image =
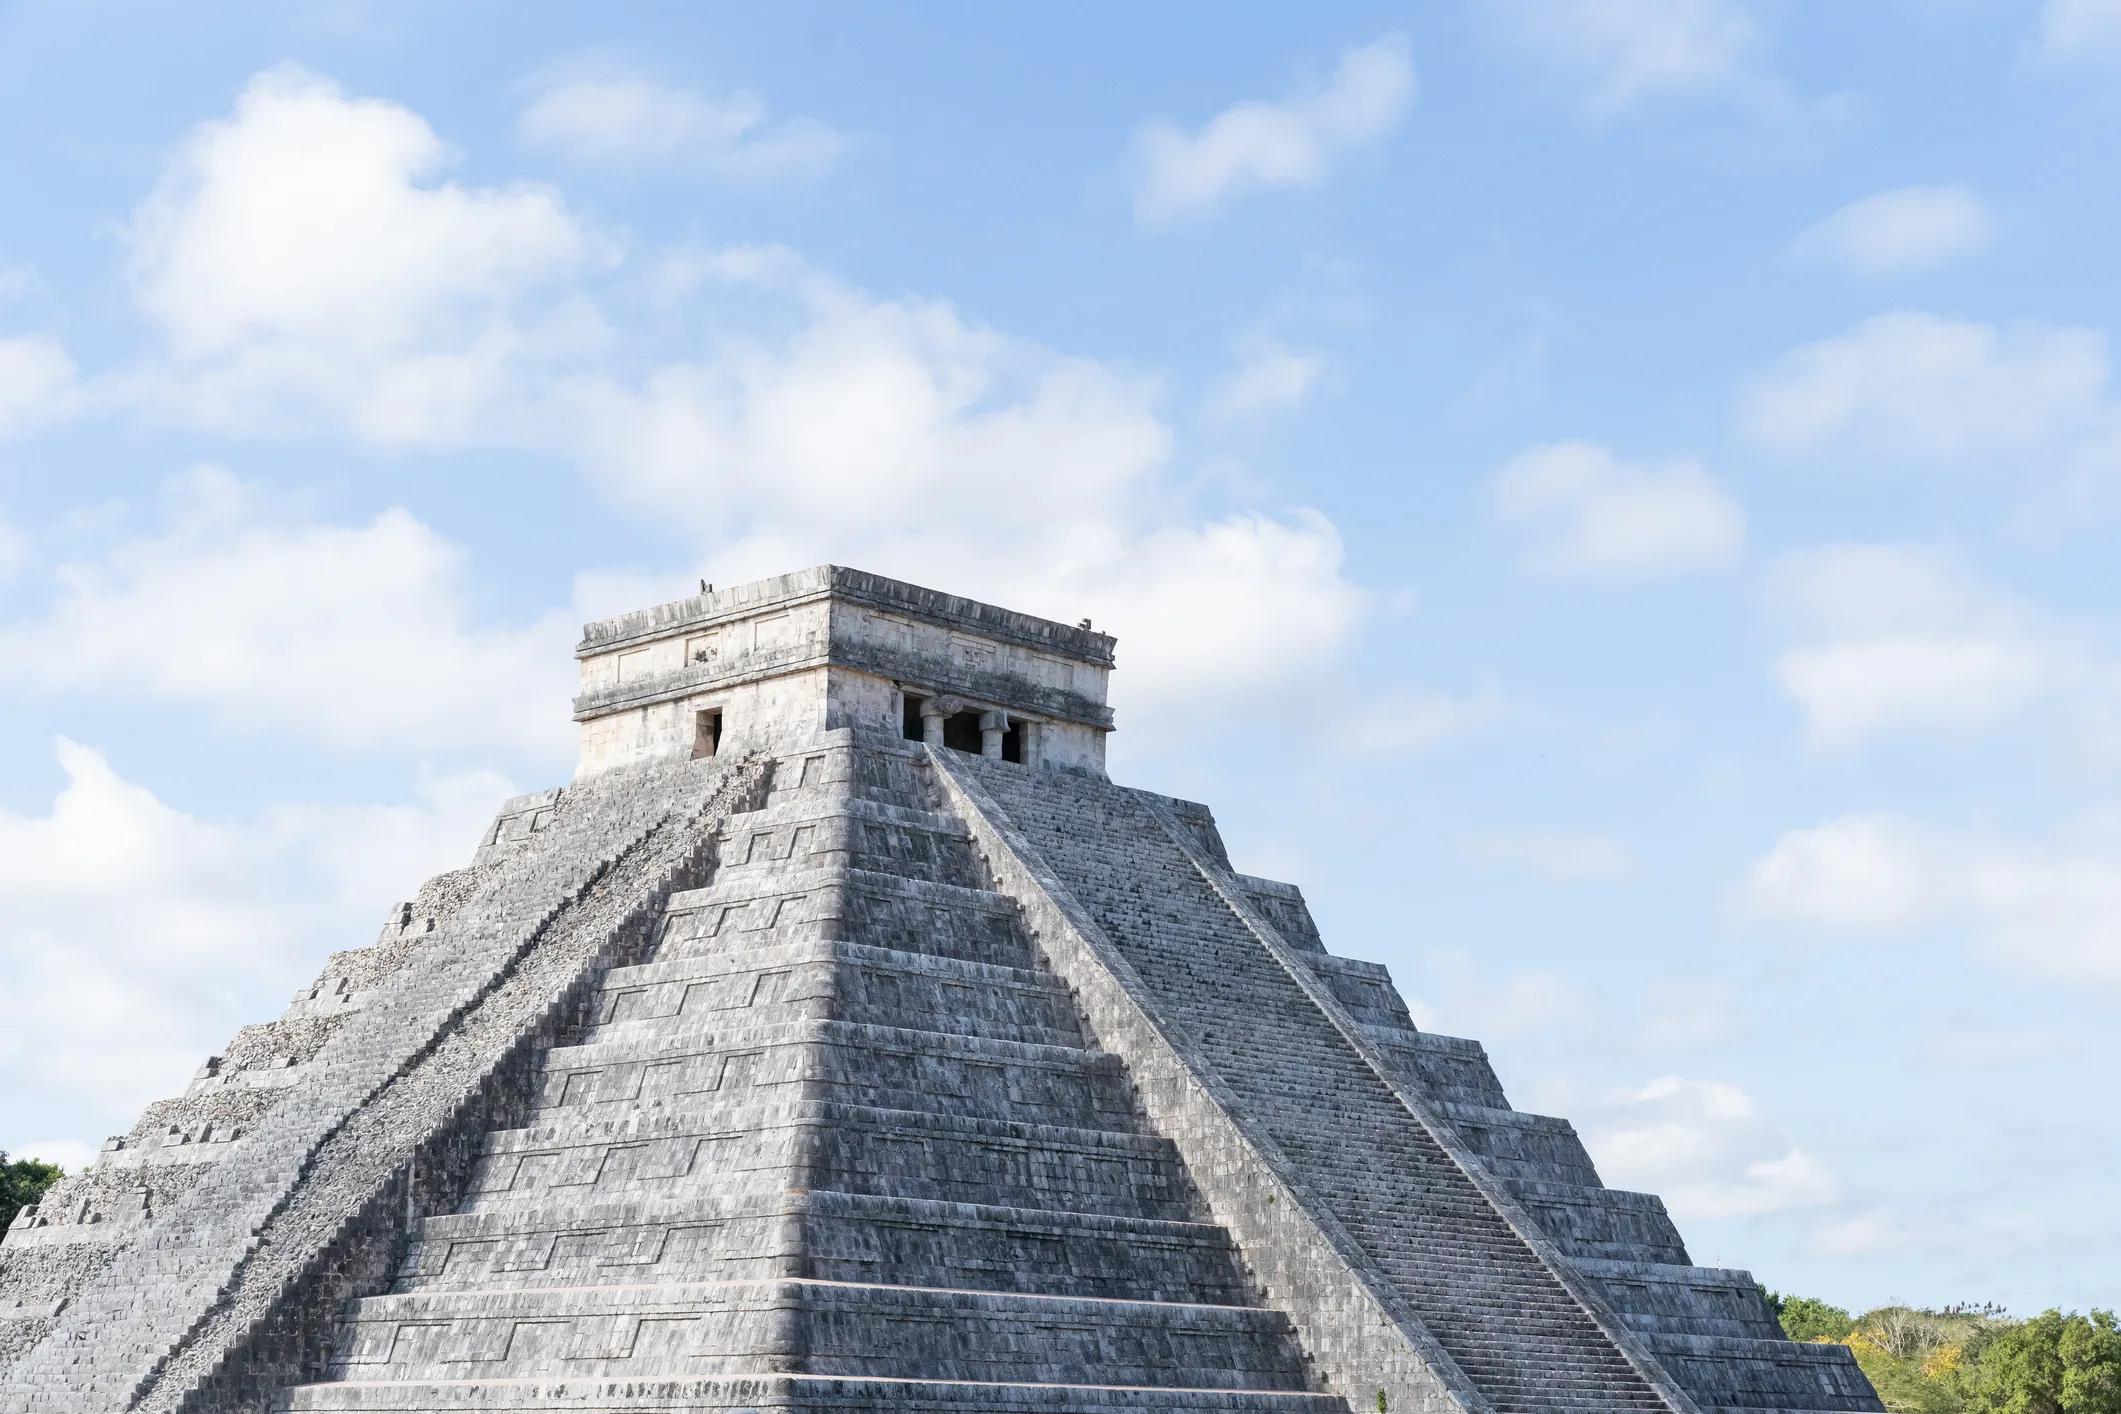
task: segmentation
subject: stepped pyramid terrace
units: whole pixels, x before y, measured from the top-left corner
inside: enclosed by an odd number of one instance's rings
[[[1329,953],[1296,886],[1238,872],[1205,806],[1115,784],[1105,774],[1110,636],[829,565],[589,624],[579,648],[581,762],[572,784],[505,802],[466,862],[391,909],[376,943],[336,954],[279,1019],[251,1027],[13,1225],[0,1249],[0,1408],[10,1412],[891,1411],[895,1414],[1268,1414],[1873,1411],[1882,1407],[1844,1348],[1788,1342],[1747,1272],[1696,1266],[1656,1196],[1606,1188],[1567,1121],[1514,1110],[1478,1042],[1417,1030],[1383,967]]]

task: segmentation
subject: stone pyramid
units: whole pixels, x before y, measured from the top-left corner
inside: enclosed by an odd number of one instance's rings
[[[127,1411],[885,1411],[938,1414],[1845,1411],[1881,1408],[1843,1348],[1787,1342],[1749,1274],[1695,1266],[1656,1197],[1606,1189],[1567,1122],[1512,1110],[1477,1043],[1418,1031],[1382,967],[1326,953],[1296,887],[1234,872],[1205,807],[1110,784],[1103,771],[1110,637],[829,565],[589,625],[580,649],[582,765],[574,784],[506,803],[467,867],[428,882],[370,948],[338,954],[280,1020],[254,1027],[13,1225],[0,1252],[0,1409],[75,1414]]]

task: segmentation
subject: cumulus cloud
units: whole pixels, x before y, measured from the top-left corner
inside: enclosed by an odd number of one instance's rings
[[[1931,854],[1900,822],[1876,816],[1848,816],[1811,828],[1787,832],[1751,869],[1748,881],[1749,900],[1762,913],[1843,929],[1887,929],[1903,927],[1927,917],[1935,904]]]
[[[392,901],[408,897],[427,876],[467,862],[482,827],[509,788],[490,774],[424,776],[415,802],[379,811],[357,808],[284,809],[251,821],[214,821],[177,809],[119,774],[100,751],[63,738],[53,748],[64,782],[42,813],[0,812],[0,904],[11,923],[0,935],[0,965],[10,984],[0,991],[0,1110],[16,1133],[0,1136],[0,1148],[46,1154],[73,1167],[102,1134],[124,1129],[147,1100],[181,1091],[200,1062],[243,1024],[271,1018],[332,950],[367,944]]]
[[[2089,428],[2106,413],[2107,356],[2105,335],[2093,329],[2026,324],[2004,327],[1916,312],[1874,315],[1844,333],[1797,348],[1752,384],[1742,399],[1741,422],[1746,433],[1766,445],[1794,452],[1842,441],[1863,450],[1923,460],[1949,461],[2048,446]]]
[[[165,340],[166,360],[134,377],[135,395],[172,412],[233,430],[292,425],[322,412],[376,441],[421,441],[459,435],[504,392],[519,365],[561,355],[595,339],[595,321],[563,304],[526,313],[524,298],[560,283],[603,255],[600,239],[549,189],[537,186],[471,187],[444,180],[453,153],[418,114],[388,102],[347,96],[335,83],[296,67],[263,72],[244,89],[231,116],[203,124],[181,145],[126,232],[130,282],[140,307]]]
[[[1210,423],[1230,424],[1249,421],[1301,406],[1316,385],[1327,364],[1323,353],[1293,349],[1268,337],[1241,341],[1238,361],[1214,386],[1203,405],[1202,417]]]
[[[1769,83],[1758,70],[1762,36],[1747,9],[1735,0],[1550,0],[1533,6],[1490,1],[1488,11],[1513,42],[1582,87],[1585,106],[1592,115],[1606,119],[1656,100],[1757,92]]]
[[[2121,61],[2121,0],[2044,0],[2040,12],[2037,41],[2039,55],[2057,64],[2097,64]]]
[[[663,165],[695,168],[718,176],[745,178],[811,177],[830,169],[846,151],[848,139],[824,123],[806,118],[774,120],[761,96],[749,91],[710,95],[612,64],[589,64],[543,73],[529,82],[530,98],[516,122],[519,137],[527,144],[583,165]]]
[[[1562,884],[1613,881],[1630,875],[1637,865],[1633,849],[1624,841],[1604,833],[1522,829],[1480,831],[1465,836],[1460,843],[1463,853],[1477,862],[1526,873],[1545,882]]]
[[[577,453],[612,495],[695,531],[720,577],[739,578],[826,558],[933,581],[1071,621],[1087,614],[1123,639],[1115,700],[1150,713],[1205,710],[1235,691],[1300,680],[1335,659],[1366,611],[1367,597],[1346,578],[1338,531],[1314,510],[1197,512],[1177,484],[1156,380],[1131,370],[1058,352],[977,323],[943,300],[883,299],[829,278],[787,251],[703,252],[687,272],[709,304],[735,291],[748,299],[746,334],[630,381],[607,375],[577,380],[558,399]]]
[[[1946,554],[1930,548],[1892,545],[1834,545],[1796,552],[1779,559],[1769,576],[1769,599],[1795,639],[1775,659],[1774,675],[1781,688],[1803,711],[1812,742],[1826,748],[1849,748],[1887,737],[1975,737],[2043,702],[2071,715],[2090,711],[2111,690],[2096,651],[2016,599],[1975,581]]]
[[[1744,553],[1745,514],[1719,481],[1694,460],[1631,463],[1596,445],[1574,442],[1535,447],[1514,458],[1497,471],[1491,490],[1496,511],[1506,523],[1528,527],[1534,538],[1524,563],[1535,572],[1554,575],[1646,577],[1726,568]]]
[[[75,364],[59,342],[43,335],[0,336],[0,439],[26,431],[64,417],[78,395]]]
[[[1740,1087],[1724,1082],[1664,1075],[1635,1090],[1610,1094],[1586,1115],[1582,1137],[1606,1181],[1613,1186],[1658,1193],[1679,1222],[1746,1217],[1829,1205],[1837,1200],[1841,1186],[1824,1164],[1763,1119],[1753,1099]]]
[[[561,389],[575,449],[614,494],[716,531],[787,515],[830,530],[957,519],[1013,528],[1101,517],[1168,458],[1172,438],[1157,413],[1154,381],[1095,361],[1070,357],[969,321],[946,301],[876,298],[814,271],[787,253],[732,252],[712,268],[724,285],[753,286],[768,308],[751,316],[761,332],[730,337],[697,359],[658,365],[643,378],[585,377]]]
[[[139,536],[114,538],[95,555],[59,565],[57,599],[41,618],[0,624],[0,673],[54,691],[113,690],[199,705],[235,727],[262,728],[340,748],[498,751],[550,764],[567,759],[571,663],[567,654],[580,625],[555,614],[524,625],[486,630],[469,622],[463,551],[409,514],[393,508],[364,523],[341,525],[279,519],[237,480],[219,469],[200,468],[172,482],[164,523]]]
[[[1154,225],[1210,213],[1241,194],[1267,188],[1317,187],[1347,153],[1381,139],[1401,121],[1414,100],[1414,77],[1409,44],[1404,35],[1392,34],[1345,52],[1325,86],[1277,101],[1250,101],[1232,105],[1192,134],[1165,118],[1145,122],[1134,134],[1129,155],[1135,178],[1135,211],[1139,220]]]
[[[1865,277],[1890,277],[1925,272],[1981,251],[1992,239],[1994,223],[1979,195],[1962,185],[1912,186],[1879,192],[1847,204],[1801,234],[1792,246],[1797,255]]]
[[[1892,933],[1938,924],[1970,931],[1993,958],[2021,970],[2060,979],[2121,983],[2121,872],[2113,864],[2121,836],[2108,821],[2039,845],[1936,829],[1896,816],[1850,815],[1784,834],[1752,867],[1745,892],[1752,907],[1763,916],[1846,933]]]
[[[1338,531],[1314,510],[1206,502],[1210,489],[1179,478],[1158,378],[1122,364],[1072,355],[982,324],[943,300],[871,295],[777,247],[673,251],[623,289],[599,281],[609,244],[544,187],[475,187],[446,180],[447,150],[419,115],[284,68],[255,79],[229,116],[194,132],[132,222],[133,288],[163,336],[164,358],[132,380],[163,411],[248,435],[339,425],[372,442],[533,452],[573,462],[602,494],[686,541],[697,562],[725,582],[829,558],[932,581],[1071,620],[1090,613],[1127,639],[1118,696],[1130,709],[1202,711],[1234,688],[1294,681],[1335,660],[1368,606],[1344,571]],[[525,682],[521,653],[566,660],[543,642],[465,629],[439,567],[447,555],[427,530],[396,511],[362,527],[312,527],[315,545],[242,539],[233,558],[193,546],[211,584],[282,551],[273,573],[297,576],[300,551],[383,554],[378,604],[407,594],[410,662],[433,663],[433,689],[396,705],[337,712],[349,744],[381,738],[416,715],[446,734],[484,713],[498,715],[497,741],[523,745],[552,712],[520,693],[512,710],[471,681]],[[141,645],[158,689],[292,728],[318,706],[322,683],[380,670],[388,645],[356,638],[361,654],[291,651],[296,673],[213,686],[217,674]],[[105,682],[119,671],[117,651],[66,646],[63,629],[109,623],[111,643],[136,641],[124,623],[157,621],[152,587],[116,564],[87,567],[48,628],[59,666],[37,670],[53,682]],[[1397,42],[1351,59],[1318,111],[1346,115]],[[648,294],[664,317],[651,328],[607,325],[601,303]],[[239,660],[264,644],[264,608],[234,616]],[[1253,385],[1253,400],[1290,397],[1286,369]],[[323,593],[306,587],[276,613],[292,618]]]
[[[30,556],[28,539],[10,519],[0,513],[0,585],[6,585],[21,573]]]
[[[1844,745],[1901,730],[1973,736],[2021,708],[2040,688],[2044,664],[2038,650],[2022,645],[1966,634],[1941,634],[1917,638],[1883,638],[1791,648],[1778,659],[1775,672],[1781,687],[1804,707],[1814,738],[1829,745]]]

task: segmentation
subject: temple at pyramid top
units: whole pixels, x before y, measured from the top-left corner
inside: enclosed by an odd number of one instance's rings
[[[1083,623],[1074,627],[843,566],[822,566],[718,590],[589,624],[578,648],[582,687],[574,709],[581,731],[580,775],[653,758],[701,758],[730,750],[766,750],[837,728],[892,734],[1046,768],[1103,774],[1112,714],[1105,700],[1115,640]]]
[[[11,1224],[0,1247],[0,1414],[1466,1414],[1880,1414],[1882,1405],[1844,1347],[1789,1342],[1750,1273],[1696,1263],[1660,1199],[1609,1187],[1566,1120],[1516,1110],[1478,1042],[1418,1028],[1384,965],[1331,953],[1298,887],[1238,870],[1207,807],[1107,779],[1109,636],[840,567],[824,566],[589,624],[580,647],[582,761],[571,782],[503,802],[464,860],[389,908],[375,943],[336,952],[280,1016],[249,1026]]]

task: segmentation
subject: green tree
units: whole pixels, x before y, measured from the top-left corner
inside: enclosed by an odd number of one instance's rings
[[[0,1232],[4,1232],[21,1209],[39,1201],[43,1195],[65,1172],[58,1166],[31,1158],[24,1158],[10,1161],[5,1151],[0,1151]]]
[[[1844,1341],[1855,1322],[1848,1311],[1817,1299],[1769,1292],[1768,1299],[1781,1326],[1790,1339],[1798,1341]]]
[[[2089,1316],[2050,1311],[1999,1332],[1981,1348],[1978,1360],[1963,1376],[1973,1414],[2121,1414],[2121,1331],[2112,1312],[2094,1310]]]

